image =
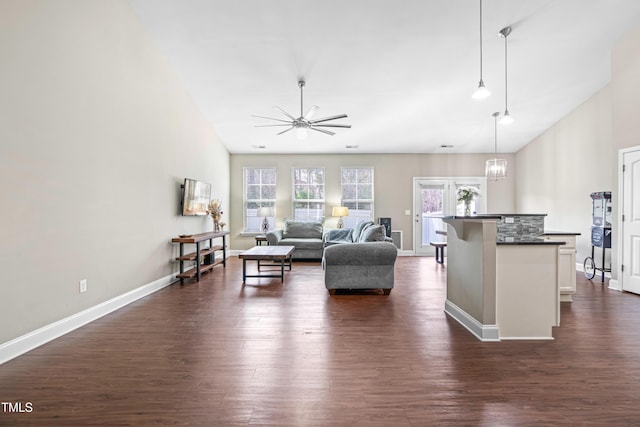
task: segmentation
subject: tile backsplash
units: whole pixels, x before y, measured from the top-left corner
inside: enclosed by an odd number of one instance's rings
[[[505,216],[507,215],[501,217],[501,219],[497,221],[497,235],[498,239],[508,237],[516,237],[523,238],[538,237],[544,233],[544,215],[531,215],[521,216],[517,215]]]

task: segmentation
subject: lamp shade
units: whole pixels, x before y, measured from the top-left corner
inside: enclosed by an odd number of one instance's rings
[[[491,92],[485,87],[483,82],[481,80],[477,89],[476,89],[472,95],[473,100],[474,99],[484,99],[490,96]]]
[[[266,217],[271,216],[271,208],[269,207],[260,207],[258,210],[258,216],[261,217]]]
[[[349,211],[347,207],[339,206],[337,207],[333,207],[332,212],[332,216],[337,217],[349,216]]]

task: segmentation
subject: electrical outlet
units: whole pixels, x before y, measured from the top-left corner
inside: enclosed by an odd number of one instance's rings
[[[87,280],[85,279],[81,280],[80,279],[79,286],[79,292],[82,293],[86,292],[87,290]]]

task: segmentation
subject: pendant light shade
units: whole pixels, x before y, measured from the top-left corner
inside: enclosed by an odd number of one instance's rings
[[[496,181],[506,178],[507,172],[507,161],[504,159],[497,159],[497,119],[500,114],[499,112],[495,112],[492,116],[494,119],[494,152],[495,156],[494,159],[486,160],[485,175],[488,179]]]
[[[479,18],[480,23],[479,27],[480,31],[480,35],[479,39],[480,43],[480,78],[478,87],[472,95],[472,99],[482,99],[486,98],[492,94],[485,86],[483,79],[483,57],[482,34],[482,0],[479,0],[480,6],[480,20]]]
[[[505,60],[505,111],[503,116],[500,120],[500,124],[511,124],[514,120],[510,114],[508,108],[508,71],[507,66],[508,62],[507,49],[507,39],[512,30],[513,29],[509,26],[500,30],[500,35],[504,38]]]

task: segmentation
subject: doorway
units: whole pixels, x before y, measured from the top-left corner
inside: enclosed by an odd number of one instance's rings
[[[471,203],[471,214],[486,213],[486,177],[454,177],[452,178],[414,178],[414,228],[413,232],[414,254],[424,256],[435,256],[435,249],[429,242],[441,242],[446,241],[446,237],[438,233],[438,231],[446,231],[446,224],[441,220],[444,216],[464,214],[464,203],[457,201],[456,191],[461,186],[472,186],[479,189],[480,196]]]
[[[618,276],[622,282],[622,290],[640,294],[640,146],[627,150],[621,150],[620,159],[623,165],[622,172],[620,193],[622,197],[619,203],[620,213],[619,218],[621,241],[619,246],[620,250],[620,270]]]

